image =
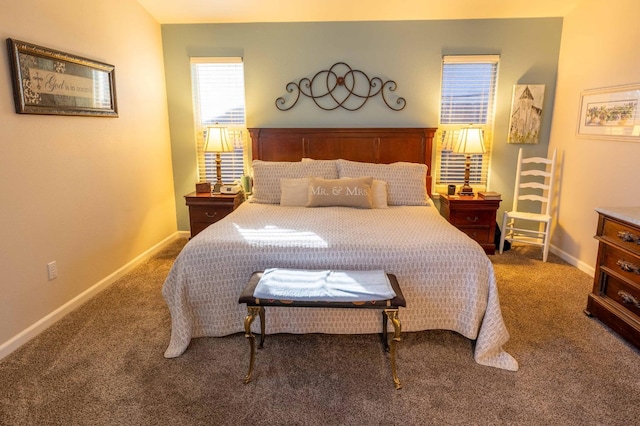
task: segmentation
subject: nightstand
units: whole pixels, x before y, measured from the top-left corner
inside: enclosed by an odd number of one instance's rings
[[[241,192],[235,195],[221,194],[199,193],[194,192],[185,196],[186,204],[189,208],[191,239],[208,226],[218,221],[230,213],[242,203],[245,195]]]
[[[500,204],[501,200],[487,199],[480,198],[477,194],[473,196],[465,196],[440,194],[440,213],[452,224],[480,244],[487,254],[495,254],[496,247],[495,242],[496,214]]]

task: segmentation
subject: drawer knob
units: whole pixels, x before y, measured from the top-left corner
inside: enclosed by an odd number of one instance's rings
[[[634,297],[630,294],[622,290],[617,293],[622,299],[623,304],[630,304],[635,306],[636,308],[640,308],[640,302]]]
[[[479,219],[479,218],[480,217],[476,216],[472,219],[471,217],[467,216],[467,221],[472,223],[476,223]]]
[[[617,235],[622,241],[627,242],[635,242],[636,244],[640,244],[640,237],[637,236],[628,231],[618,231]]]
[[[208,212],[205,212],[205,215],[209,218],[214,218],[217,214],[217,212],[215,212],[212,214]]]
[[[627,261],[623,259],[619,259],[616,263],[622,270],[628,272],[632,272],[640,275],[640,267],[639,267],[631,262]]]

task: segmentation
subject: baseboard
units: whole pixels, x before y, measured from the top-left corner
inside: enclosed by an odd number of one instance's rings
[[[80,306],[100,292],[112,284],[125,274],[134,268],[155,255],[167,245],[182,236],[180,232],[176,232],[138,256],[114,272],[57,309],[44,317],[6,342],[0,344],[0,360],[4,358],[35,337],[65,316]]]
[[[565,252],[561,250],[557,247],[553,245],[550,245],[550,251],[571,265],[576,267],[580,270],[594,277],[595,272],[595,268],[585,263]]]

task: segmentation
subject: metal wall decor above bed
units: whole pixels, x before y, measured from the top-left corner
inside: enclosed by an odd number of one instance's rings
[[[319,71],[311,78],[304,77],[297,82],[289,82],[286,86],[287,92],[295,94],[295,99],[288,105],[284,96],[276,99],[275,103],[277,108],[282,111],[290,110],[297,104],[301,94],[312,99],[319,108],[329,111],[341,108],[350,111],[355,111],[359,109],[371,98],[380,94],[386,106],[395,111],[401,111],[406,105],[406,100],[393,94],[397,87],[396,81],[390,80],[384,81],[379,77],[370,78],[362,71],[353,69],[344,62],[337,62],[328,69]],[[388,98],[394,96],[396,100]]]

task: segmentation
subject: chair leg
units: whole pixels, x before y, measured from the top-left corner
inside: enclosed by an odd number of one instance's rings
[[[543,262],[547,261],[550,242],[550,237],[549,233],[550,229],[550,223],[545,221],[544,226],[544,234],[543,255]]]
[[[506,230],[507,214],[505,211],[503,214],[503,218],[501,230],[501,234],[499,248],[499,253],[502,254],[503,252],[504,245],[506,234]]]

